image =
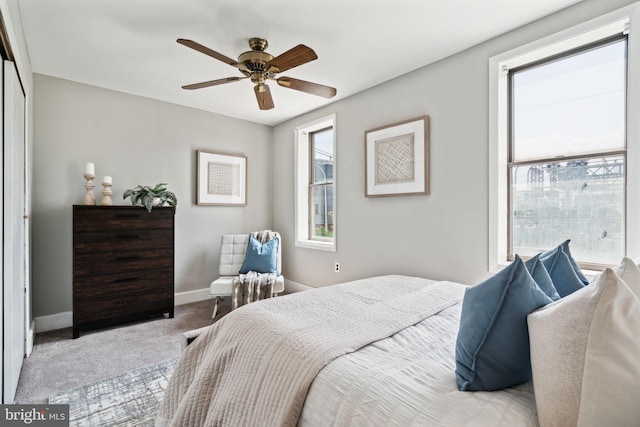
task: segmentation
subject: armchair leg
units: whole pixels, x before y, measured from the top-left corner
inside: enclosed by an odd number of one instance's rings
[[[215,297],[214,304],[213,312],[212,315],[212,319],[214,319],[216,317],[218,309],[218,305],[221,298],[222,297]]]

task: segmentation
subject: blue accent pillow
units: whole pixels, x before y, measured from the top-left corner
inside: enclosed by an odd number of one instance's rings
[[[541,261],[547,270],[560,297],[564,297],[586,286],[576,273],[570,257],[566,254],[561,246],[551,251],[551,255],[544,257],[546,253],[540,256]]]
[[[588,279],[585,277],[574,258],[572,256],[569,247],[570,239],[567,239],[557,247],[541,254],[541,259],[543,260],[552,256],[560,249],[566,254],[576,275],[583,284],[584,285],[588,285],[589,283]]]
[[[253,271],[260,273],[271,273],[280,274],[277,270],[277,260],[279,239],[273,239],[262,244],[254,237],[251,235],[248,243],[244,261],[239,273],[244,274]]]
[[[529,273],[523,261],[516,255],[515,262],[487,280],[466,290],[464,296],[459,329],[456,344],[456,381],[460,391],[493,391],[516,385],[531,379],[530,349],[527,323],[526,318],[529,313],[553,301],[539,287]]]
[[[542,291],[550,298],[555,301],[561,298],[557,291],[549,274],[544,265],[540,260],[540,253],[524,263],[527,269]]]

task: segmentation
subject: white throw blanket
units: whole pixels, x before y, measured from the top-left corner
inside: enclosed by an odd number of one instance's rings
[[[382,276],[312,290],[247,305],[231,312],[201,335],[185,350],[167,388],[156,426],[296,426],[309,386],[319,371],[333,359],[396,333],[460,301],[465,289],[463,285],[404,276]]]
[[[273,289],[277,276],[272,273],[261,273],[250,271],[248,273],[239,275],[237,279],[234,280],[232,294],[232,310],[252,302],[273,297]]]
[[[259,273],[252,270],[245,274],[239,274],[238,278],[234,280],[233,285],[231,302],[232,304],[232,311],[241,306],[256,301],[273,297],[273,288],[278,275],[271,273]],[[256,231],[250,234],[262,244],[274,239],[281,241],[279,233],[269,230]]]

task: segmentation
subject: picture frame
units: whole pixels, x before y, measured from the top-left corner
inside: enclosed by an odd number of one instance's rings
[[[418,117],[365,131],[365,198],[379,197],[421,195],[429,195],[429,115]]]
[[[247,202],[247,156],[238,154],[232,154],[203,150],[197,150],[197,194],[196,201],[198,205],[237,206],[245,206]]]

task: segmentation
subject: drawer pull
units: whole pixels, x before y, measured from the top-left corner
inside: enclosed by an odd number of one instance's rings
[[[140,235],[136,233],[120,233],[116,235],[117,240],[118,239],[129,240],[140,239]]]
[[[126,261],[139,259],[142,257],[139,255],[132,255],[130,256],[119,256],[115,257],[115,260],[118,261]]]
[[[141,216],[138,214],[132,213],[130,214],[116,214],[115,217],[118,218],[138,218]]]
[[[113,283],[121,283],[138,281],[139,279],[139,277],[132,277],[128,278],[119,278],[114,280]]]

